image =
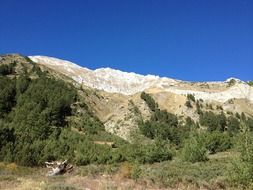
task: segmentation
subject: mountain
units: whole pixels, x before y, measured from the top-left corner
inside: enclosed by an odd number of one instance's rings
[[[103,90],[110,93],[118,93],[126,95],[132,95],[146,90],[155,89],[159,91],[169,92],[180,95],[193,94],[198,99],[208,100],[221,102],[225,102],[232,98],[239,99],[246,99],[253,102],[253,89],[248,85],[244,82],[238,79],[232,78],[227,79],[225,82],[210,82],[196,83],[186,82],[169,78],[162,77],[151,75],[145,76],[133,73],[129,73],[116,70],[109,68],[103,68],[97,69],[93,71],[86,68],[83,68],[74,63],[67,61],[62,60],[55,58],[43,56],[30,56],[29,58],[35,62],[46,66],[62,73],[70,77],[74,80],[79,83],[96,89]],[[235,85],[231,86],[229,84],[230,81],[235,81]]]
[[[139,118],[148,119],[151,114],[149,108],[140,97],[141,92],[144,91],[150,94],[158,104],[160,109],[164,109],[183,118],[191,117],[194,121],[199,121],[199,115],[197,112],[197,107],[194,103],[190,108],[186,106],[187,95],[192,94],[197,101],[201,101],[205,111],[211,110],[218,113],[220,107],[227,113],[240,113],[244,112],[246,115],[253,116],[253,87],[238,79],[232,78],[222,82],[189,82],[168,78],[151,75],[144,76],[139,74],[123,72],[109,68],[103,68],[92,70],[80,66],[71,62],[55,58],[44,56],[29,56],[30,59],[41,66],[52,69],[55,72],[60,73],[73,80],[72,82],[81,88],[87,88],[95,92],[96,95],[85,97],[88,104],[101,121],[104,123],[106,130],[128,140],[130,132],[137,127]],[[135,115],[132,110],[136,107],[140,110],[140,115]]]
[[[79,94],[96,117],[102,122],[105,127],[106,131],[116,135],[129,141],[131,132],[138,129],[139,120],[148,121],[152,116],[152,111],[147,104],[141,97],[141,93],[144,91],[150,95],[157,104],[160,110],[165,110],[180,117],[184,121],[189,117],[195,122],[199,122],[200,118],[200,112],[206,112],[210,111],[219,114],[222,110],[228,117],[231,113],[238,114],[244,113],[247,116],[253,116],[253,87],[247,83],[238,79],[232,78],[222,82],[190,82],[151,75],[145,76],[133,73],[129,73],[109,68],[103,68],[92,70],[82,67],[77,64],[67,61],[55,58],[44,56],[33,56],[25,57],[18,55],[1,56],[0,62],[8,63],[17,62],[22,65],[26,65],[27,68],[31,67],[27,61],[30,60],[43,71],[47,72],[56,78],[62,80],[75,86]],[[23,72],[24,68],[18,65],[16,72]],[[189,94],[194,98],[191,101]]]
[[[23,166],[43,166],[46,161],[67,160],[79,171],[67,176],[76,176],[80,182],[80,174],[85,175],[93,166],[96,174],[103,167],[101,175],[105,173],[118,179],[122,176],[133,179],[143,180],[143,184],[150,183],[153,188],[153,181],[160,187],[167,187],[173,182],[176,186],[186,179],[182,187],[190,188],[189,183],[196,186],[195,182],[201,181],[207,189],[221,189],[231,183],[217,181],[213,187],[213,182],[219,179],[230,179],[229,172],[233,174],[231,180],[232,184],[241,184],[252,179],[251,175],[253,138],[253,122],[252,82],[244,82],[238,79],[231,78],[223,82],[189,82],[149,75],[145,76],[106,68],[91,70],[63,60],[41,56],[28,57],[17,54],[0,55],[0,169],[5,176],[7,171],[13,173],[15,164],[4,164],[13,162]],[[241,178],[241,174],[246,171],[247,175]],[[106,176],[106,181],[114,179]]]
[[[78,94],[78,91],[72,83],[68,82],[68,78],[44,68],[33,62],[27,57],[16,54],[14,54],[0,56],[0,152],[0,162],[14,162],[21,165],[29,166],[42,165],[45,161],[63,159],[61,158],[71,159],[73,163],[80,164],[84,164],[98,162],[107,162],[113,150],[107,145],[104,146],[96,145],[100,143],[115,144],[119,143],[123,146],[127,142],[120,138],[105,131],[104,125],[99,120],[85,102],[84,98]],[[106,153],[107,158],[100,156]]]

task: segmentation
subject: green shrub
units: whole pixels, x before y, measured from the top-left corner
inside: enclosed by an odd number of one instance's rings
[[[235,79],[231,79],[228,81],[228,85],[229,87],[235,85],[236,84],[236,80]]]
[[[138,144],[131,144],[121,147],[121,151],[125,151],[124,152],[123,154],[127,161],[132,162],[137,162],[142,164],[146,163],[163,162],[161,161],[171,160],[172,158],[172,153],[164,141],[160,140],[156,140],[155,143],[151,144],[144,145]]]
[[[235,134],[239,132],[240,128],[240,121],[237,117],[236,115],[236,117],[232,116],[229,116],[227,119],[227,131],[231,134]]]
[[[181,126],[179,127],[171,126],[171,125],[167,123],[163,123],[158,121],[146,121],[148,122],[141,123],[139,124],[139,128],[142,134],[149,138],[153,139],[158,138],[165,140],[168,140],[173,143],[177,145],[178,145],[181,143],[185,136],[187,136],[190,129],[189,127],[185,127]],[[172,118],[171,124],[173,124],[178,123],[173,119]]]
[[[195,124],[194,120],[190,117],[188,116],[185,121],[185,126],[189,127],[193,127],[197,125]]]
[[[194,95],[190,94],[187,94],[187,98],[190,102],[191,101],[195,102],[196,101]]]
[[[66,184],[59,183],[61,184],[56,184],[48,185],[44,187],[43,186],[43,190],[78,190],[80,189],[72,185]]]
[[[197,135],[193,135],[188,139],[186,140],[182,149],[182,154],[181,152],[182,158],[185,162],[186,161],[194,163],[197,162],[204,161],[208,160],[207,155],[207,150],[204,143],[202,142],[201,138]]]
[[[0,76],[3,75],[8,75],[13,73],[14,71],[14,67],[15,69],[16,63],[14,62],[12,63],[7,65],[7,64],[0,65]]]
[[[140,178],[142,171],[140,165],[137,163],[133,165],[132,169],[131,178],[135,180],[135,181]]]
[[[16,95],[15,85],[15,81],[12,80],[6,77],[2,77],[0,76],[0,111],[0,118],[2,118],[8,114],[16,103],[15,97]]]
[[[199,115],[204,113],[202,111],[201,109],[202,103],[201,105],[200,101],[197,101],[196,106],[197,112]]]
[[[150,145],[146,146],[148,147],[143,147],[146,148],[145,163],[149,163],[160,162],[173,159],[172,158],[172,154],[170,150],[168,148],[165,142],[161,140],[156,140],[154,144]]]
[[[238,150],[240,153],[240,158],[236,159],[231,163],[231,167],[229,171],[230,176],[229,174],[230,180],[234,183],[232,184],[241,185],[247,187],[251,185],[252,188],[253,182],[253,172],[252,174],[253,166],[253,138],[248,126],[244,123],[242,123],[241,126],[242,132],[239,137],[238,142]]]
[[[232,183],[233,184],[238,186],[242,186],[246,187],[252,184],[253,180],[253,173],[252,175],[253,168],[253,164],[248,162],[243,162],[239,159],[235,160],[231,163],[229,174],[229,178]]]
[[[180,129],[179,124],[178,117],[174,114],[170,113],[165,110],[159,110],[157,104],[151,96],[143,92],[143,96],[149,101],[147,102],[152,102],[151,105],[155,106],[150,120],[145,122],[139,122],[139,128],[142,134],[149,138],[153,139],[158,138],[164,140],[169,140],[174,143],[178,145],[181,141],[180,137],[183,130]]]
[[[214,132],[212,133],[207,133],[203,135],[203,138],[204,144],[207,150],[208,150],[210,154],[213,154],[219,152],[225,151],[231,148],[232,146],[231,137],[227,134],[222,133],[218,132]]]
[[[146,102],[151,111],[156,111],[154,110],[158,109],[158,105],[150,95],[144,92],[141,93],[141,98]]]
[[[221,105],[217,105],[216,108],[218,110],[223,110],[223,107]]]
[[[246,83],[250,86],[253,86],[253,81],[249,81]]]
[[[227,123],[227,119],[224,113],[223,112],[219,114],[214,114],[216,113],[210,111],[208,112],[204,112],[201,114],[200,115],[200,119],[199,117],[200,124],[207,127],[209,131],[221,131],[221,132],[225,131],[225,130]]]
[[[253,118],[248,118],[245,122],[247,126],[248,126],[250,131],[253,131]]]
[[[188,99],[185,103],[185,106],[188,108],[192,108],[193,107],[190,101]]]

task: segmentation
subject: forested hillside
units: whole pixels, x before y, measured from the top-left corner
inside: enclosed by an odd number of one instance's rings
[[[29,166],[42,165],[46,161],[61,159],[68,159],[77,164],[82,165],[93,163],[103,164],[108,163],[114,163],[126,161],[137,161],[143,163],[152,163],[156,161],[171,159],[171,154],[169,150],[160,143],[147,145],[143,144],[131,144],[104,131],[103,125],[92,113],[77,93],[77,91],[71,84],[56,79],[46,72],[44,72],[30,60],[26,57],[26,62],[21,64],[15,61],[12,63],[0,65],[1,74],[0,79],[1,92],[0,93],[0,136],[1,140],[0,149],[0,160],[10,162],[16,162],[17,164]],[[110,147],[112,146],[96,144],[96,140],[108,142],[112,142],[117,148]],[[160,158],[161,154],[164,157]]]

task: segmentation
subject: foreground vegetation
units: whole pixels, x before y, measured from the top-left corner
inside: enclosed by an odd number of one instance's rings
[[[139,129],[135,131],[130,143],[106,132],[102,123],[93,114],[74,86],[61,80],[57,80],[47,72],[44,72],[30,60],[26,57],[27,65],[16,62],[0,65],[0,189],[5,186],[12,185],[22,186],[24,180],[30,180],[33,186],[44,189],[81,189],[82,184],[73,185],[69,180],[91,180],[89,176],[108,181],[102,174],[107,174],[112,182],[112,188],[122,184],[116,183],[117,179],[129,180],[130,185],[125,189],[135,188],[168,187],[197,189],[201,187],[205,189],[223,189],[227,188],[236,189],[246,188],[251,189],[253,185],[253,140],[252,136],[253,126],[253,119],[243,114],[225,113],[221,106],[214,111],[211,105],[205,105],[210,109],[204,109],[204,101],[195,99],[194,95],[188,95],[185,106],[189,109],[195,107],[199,117],[198,122],[189,117],[182,118],[159,108],[152,96],[144,92],[140,96],[145,101],[151,112],[151,117],[148,121],[139,116]],[[64,177],[59,177],[52,179],[44,178],[46,171],[41,168],[45,161],[60,160],[67,159],[76,166],[75,173],[70,176],[68,180]],[[111,146],[105,143],[95,143],[98,142],[112,142]],[[135,113],[139,108],[135,107]],[[21,72],[16,70],[21,68]]]
[[[145,164],[131,163],[127,162],[116,164],[97,165],[92,164],[84,166],[75,167],[74,174],[49,178],[45,176],[46,170],[41,168],[33,168],[17,166],[13,164],[0,164],[0,185],[1,189],[7,188],[18,189],[29,189],[30,187],[44,189],[74,189],[76,190],[88,188],[93,189],[116,189],[120,187],[123,189],[147,189],[151,188],[188,189],[241,189],[245,187],[241,185],[235,185],[230,179],[230,173],[232,165],[231,163],[234,159],[238,159],[239,155],[233,151],[214,154],[216,155],[208,156],[208,161],[195,163],[185,162],[176,155],[173,160],[154,164]]]

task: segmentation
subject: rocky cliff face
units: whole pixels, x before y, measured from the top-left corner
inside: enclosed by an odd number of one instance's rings
[[[230,79],[226,81],[222,82],[191,83],[164,77],[162,78],[157,76],[151,75],[144,76],[139,74],[123,72],[121,71],[108,68],[103,68],[94,70],[90,70],[86,68],[83,68],[71,62],[49,57],[41,56],[30,56],[30,59],[37,63],[42,64],[53,69],[58,71],[70,77],[79,83],[89,87],[105,91],[111,93],[118,93],[126,95],[132,95],[146,90],[155,88],[160,90],[177,94],[182,95],[190,94],[194,94],[197,99],[209,100],[212,101],[225,102],[231,99],[246,99],[253,102],[253,88],[243,82],[239,80],[235,80],[235,84],[229,87],[229,83]]]

